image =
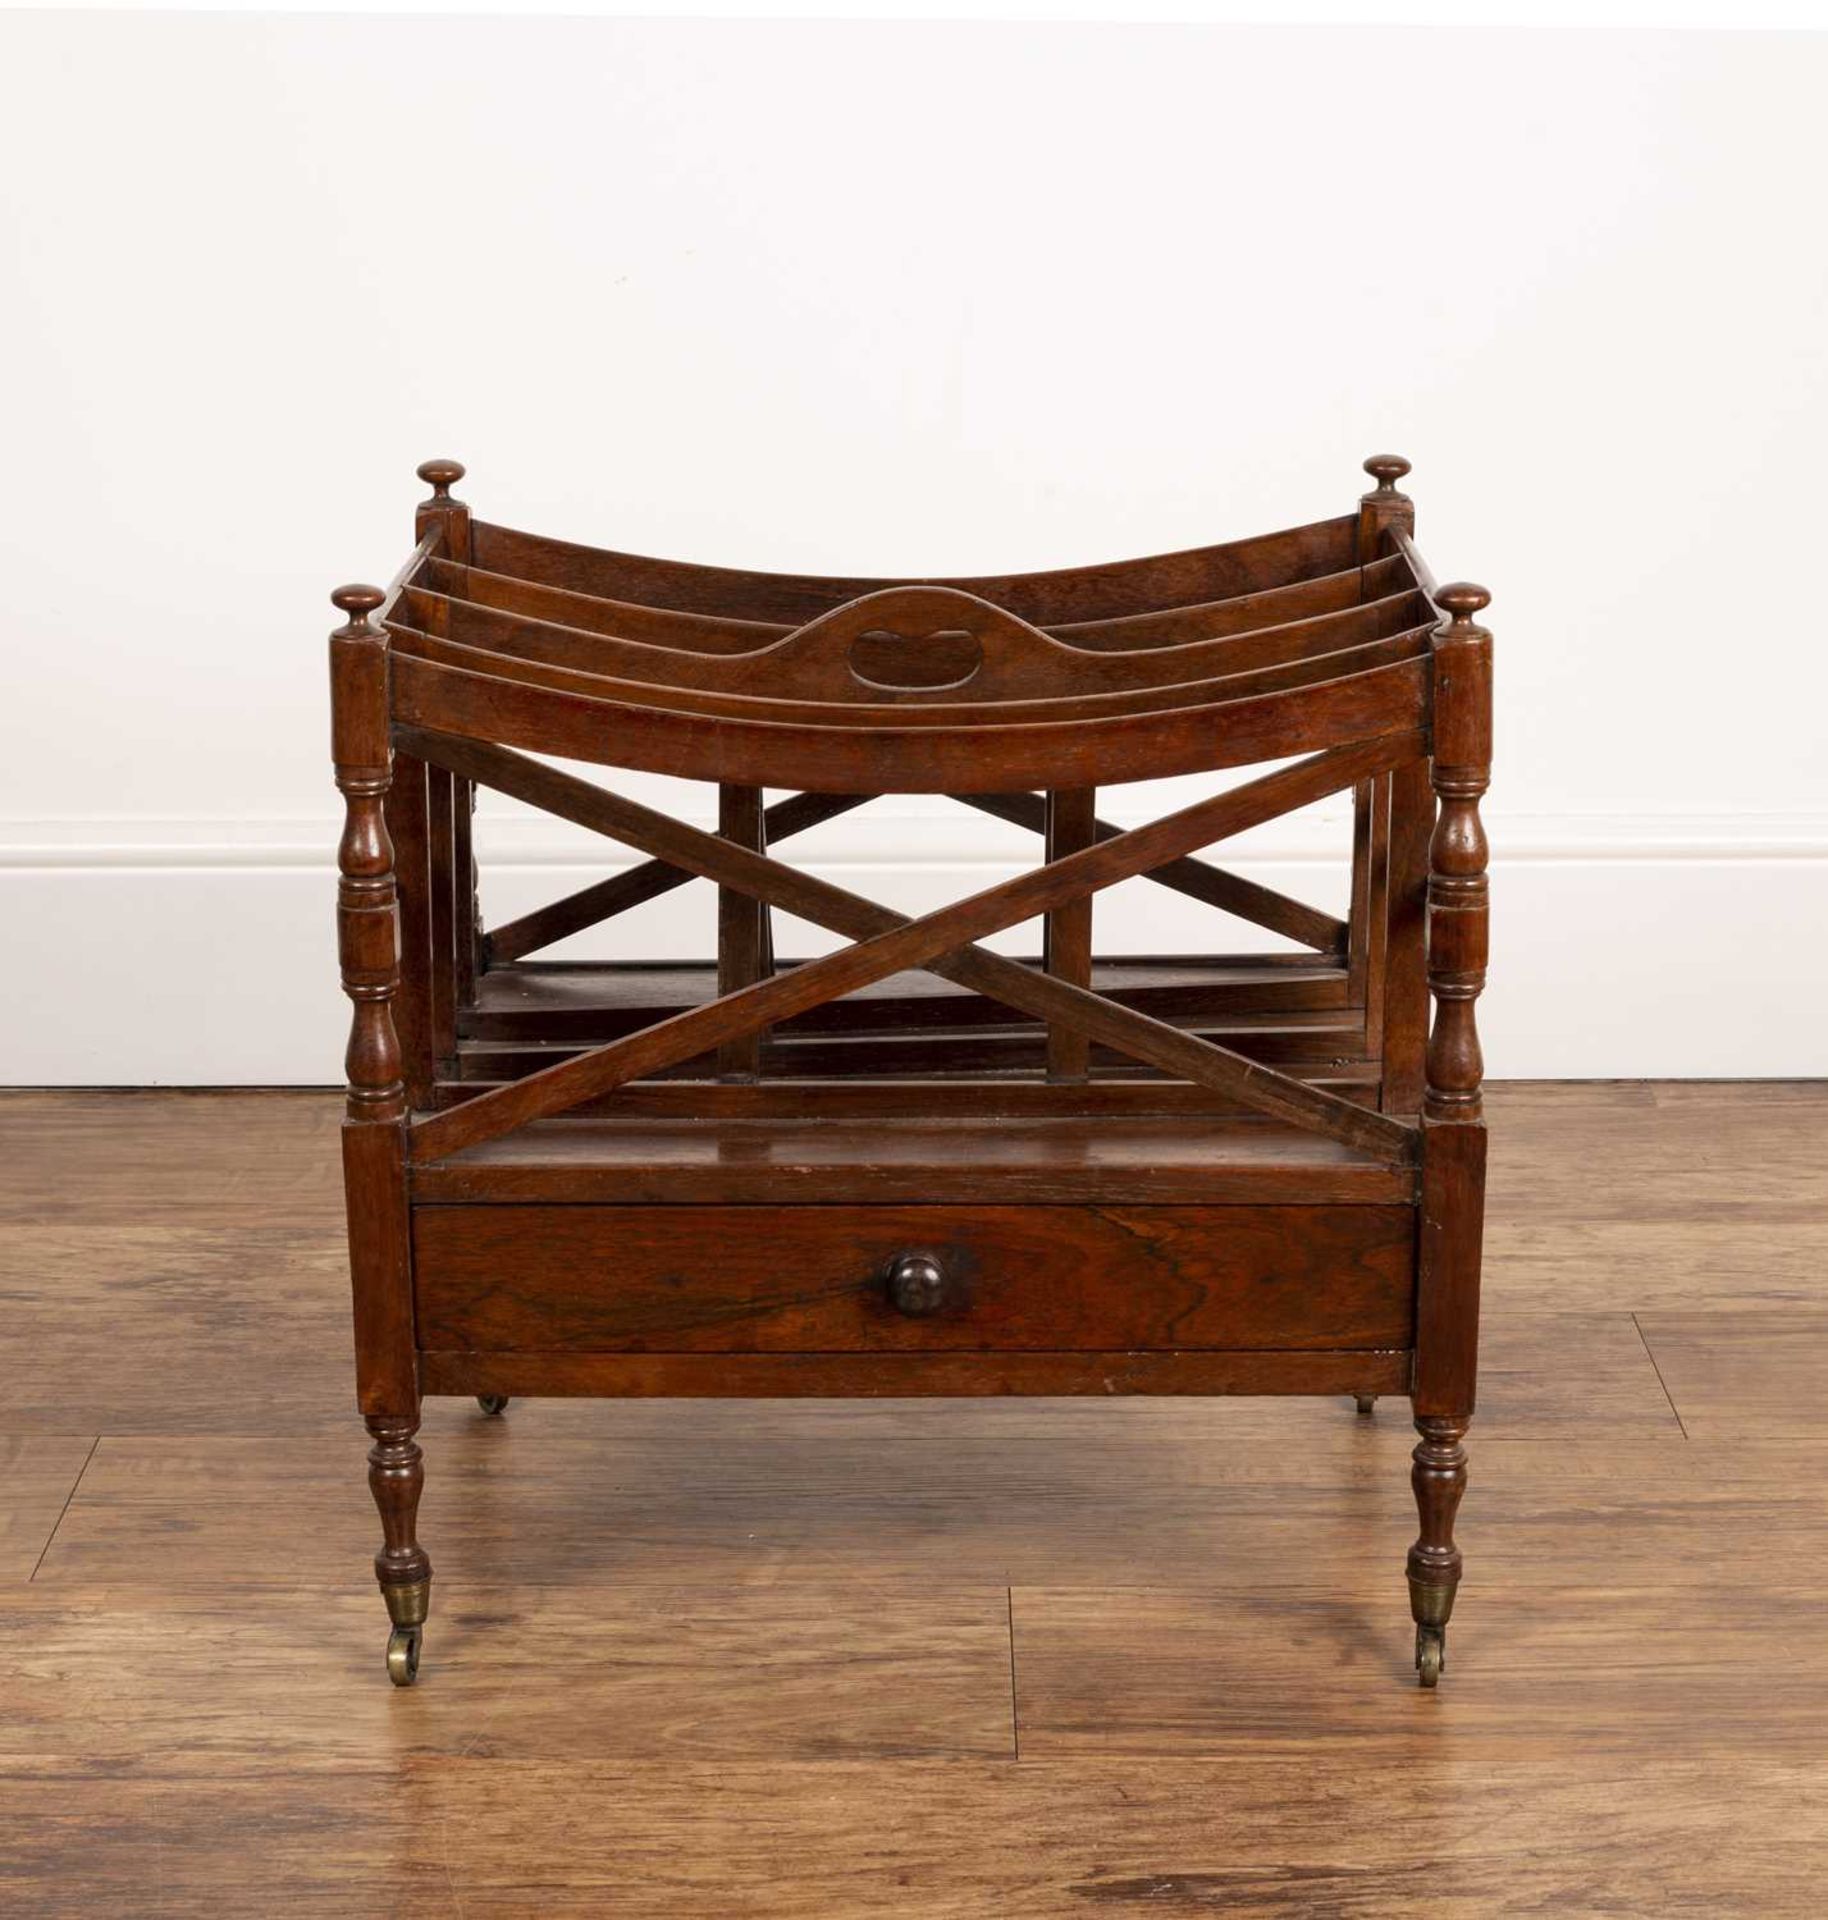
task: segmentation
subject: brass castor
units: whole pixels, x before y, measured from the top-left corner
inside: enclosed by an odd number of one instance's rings
[[[1415,1664],[1420,1687],[1430,1689],[1437,1687],[1445,1664],[1445,1627],[1419,1624],[1416,1630]]]
[[[422,1632],[421,1626],[395,1626],[389,1635],[386,1654],[387,1671],[390,1681],[397,1687],[413,1686],[418,1673]]]
[[[492,1417],[500,1416],[509,1405],[509,1395],[477,1395],[477,1403],[484,1413]]]
[[[1369,1394],[1359,1394],[1354,1396],[1358,1416],[1371,1416],[1374,1412],[1377,1396]]]

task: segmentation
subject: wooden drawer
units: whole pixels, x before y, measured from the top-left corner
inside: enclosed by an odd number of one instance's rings
[[[802,1353],[957,1351],[1396,1349],[1412,1344],[1415,1213],[1403,1206],[1270,1207],[618,1206],[420,1206],[413,1211],[418,1346],[443,1352]],[[939,1268],[938,1301],[911,1285],[896,1305],[889,1272],[902,1255],[924,1255]]]

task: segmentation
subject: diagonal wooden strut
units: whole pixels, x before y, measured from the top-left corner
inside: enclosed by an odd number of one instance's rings
[[[860,940],[861,945],[682,1014],[416,1125],[417,1158],[436,1157],[535,1119],[908,966],[927,966],[1031,1013],[1079,1026],[1125,1051],[1262,1109],[1393,1159],[1408,1157],[1412,1130],[1175,1029],[989,953],[946,954],[965,928],[993,931],[1066,898],[1128,878],[1139,862],[1160,856],[1161,842],[1199,845],[1352,782],[1367,768],[1415,753],[1420,736],[1402,735],[1324,754],[1125,836],[1121,865],[1111,844],[1021,877],[916,922],[497,747],[404,731],[430,756],[444,754],[488,783],[732,885],[743,886]]]
[[[488,964],[507,964],[689,883],[696,876],[660,859],[651,860],[592,884],[490,931],[484,938]],[[766,842],[774,844],[864,804],[870,796],[800,793],[767,807],[762,820]]]
[[[508,964],[686,884],[695,876],[665,861],[654,859],[590,885],[487,932],[484,953],[488,964]],[[1325,954],[1345,951],[1347,924],[1290,896],[1189,857],[1142,877]],[[770,846],[862,805],[871,796],[800,793],[767,807],[764,817],[765,839]],[[961,804],[1038,833],[1045,831],[1046,799],[1038,794],[958,794]],[[1099,841],[1115,838],[1123,829],[1099,819],[1093,828]]]
[[[1322,796],[1416,753],[1421,736],[1406,733],[1330,750],[914,920],[496,746],[402,728],[401,746],[471,777],[845,934],[859,944],[680,1014],[414,1124],[414,1158],[422,1161],[458,1151],[909,967],[928,967],[1022,1011],[1072,1026],[1151,1064],[1387,1159],[1410,1158],[1414,1135],[1407,1127],[1090,992],[971,946],[969,942]]]
[[[1142,877],[1323,953],[1340,954],[1347,950],[1348,924],[1287,895],[1198,860],[1186,857]],[[1028,793],[955,795],[960,802],[992,816],[1036,832],[1045,831],[1046,803],[1044,796]],[[1118,837],[1123,830],[1102,818],[1094,822],[1094,835],[1100,842]]]

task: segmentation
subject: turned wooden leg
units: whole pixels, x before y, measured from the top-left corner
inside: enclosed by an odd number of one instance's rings
[[[1370,1394],[1359,1394],[1354,1396],[1357,1413],[1361,1416],[1371,1416],[1374,1412],[1377,1396]]]
[[[1466,1486],[1466,1454],[1460,1443],[1470,1423],[1466,1418],[1421,1417],[1415,1423],[1421,1438],[1413,1453],[1412,1482],[1420,1520],[1419,1537],[1408,1553],[1407,1574],[1416,1633],[1416,1666],[1421,1686],[1433,1688],[1444,1667],[1445,1636],[1462,1570],[1462,1557],[1453,1540],[1454,1519]]]
[[[431,1562],[416,1538],[417,1511],[423,1484],[422,1453],[414,1438],[420,1424],[416,1416],[368,1415],[365,1422],[374,1441],[368,1456],[368,1479],[382,1522],[383,1544],[375,1559],[375,1571],[392,1626],[387,1652],[388,1675],[396,1686],[411,1686],[417,1674],[422,1630],[429,1611]]]

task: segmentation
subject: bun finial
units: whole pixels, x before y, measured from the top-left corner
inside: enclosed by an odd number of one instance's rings
[[[1438,587],[1434,596],[1437,605],[1451,615],[1455,626],[1465,626],[1491,602],[1490,591],[1478,584],[1463,581],[1449,583]]]
[[[1363,470],[1377,481],[1376,493],[1387,496],[1396,493],[1396,483],[1411,471],[1411,463],[1403,456],[1392,454],[1375,454],[1363,461]]]
[[[433,488],[435,501],[447,501],[450,496],[450,488],[464,478],[466,470],[462,463],[448,458],[434,458],[421,463],[416,470],[418,478]]]
[[[356,583],[339,586],[330,596],[333,605],[347,616],[349,630],[368,631],[368,615],[380,607],[386,598],[385,592],[374,585]]]

